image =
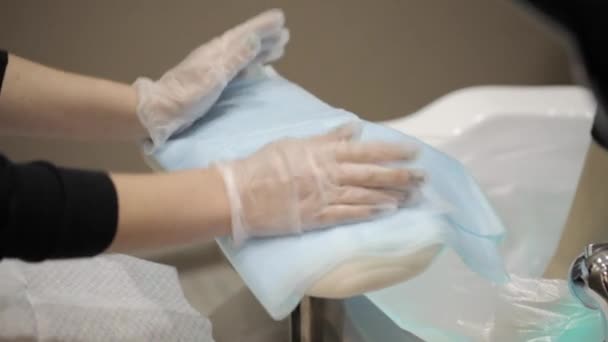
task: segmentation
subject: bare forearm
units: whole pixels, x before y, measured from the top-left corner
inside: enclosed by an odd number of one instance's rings
[[[138,120],[136,113],[137,100],[135,90],[126,84],[69,73],[31,62],[17,56],[10,55],[0,98],[0,134],[85,139],[104,139],[133,140],[146,136],[146,132]]]
[[[111,175],[117,190],[119,213],[118,228],[115,239],[110,248],[112,252],[130,251],[147,248],[153,248],[186,243],[198,240],[206,240],[230,234],[230,211],[221,176],[214,169],[205,169],[164,174],[148,175]]]

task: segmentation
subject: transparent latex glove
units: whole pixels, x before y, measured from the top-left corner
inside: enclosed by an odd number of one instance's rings
[[[153,81],[144,77],[138,78],[134,83],[138,99],[137,114],[144,127],[148,130],[151,143],[145,146],[148,153],[160,146],[173,134],[186,128],[208,111],[217,100],[228,82],[248,66],[269,63],[280,58],[289,39],[289,32],[284,26],[285,20],[283,12],[275,9],[267,11],[232,29],[194,50],[179,64],[165,73],[159,80]]]
[[[424,179],[424,173],[419,170],[389,167],[383,164],[413,159],[416,153],[415,149],[403,145],[379,142],[357,142],[355,138],[360,130],[358,125],[348,124],[324,135],[301,139],[284,139],[269,144],[247,158],[217,165],[224,179],[231,208],[232,234],[234,242],[238,245],[250,237],[301,233],[308,230],[332,226],[342,223],[363,220],[394,211],[412,197]]]

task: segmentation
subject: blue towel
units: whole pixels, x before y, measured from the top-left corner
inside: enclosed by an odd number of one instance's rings
[[[421,152],[418,159],[406,165],[423,169],[430,175],[421,203],[400,210],[394,214],[370,221],[346,225],[296,236],[252,240],[237,249],[228,237],[216,239],[221,249],[253,293],[274,319],[282,319],[292,311],[310,286],[327,272],[346,260],[364,255],[391,255],[408,254],[437,243],[453,248],[471,269],[496,282],[502,282],[508,279],[496,246],[504,233],[503,226],[474,180],[460,163],[417,139],[383,126],[362,120],[363,128],[361,140],[390,141],[418,145]],[[326,132],[348,121],[361,120],[354,114],[328,105],[303,89],[266,68],[252,72],[231,82],[219,100],[210,111],[190,128],[169,140],[167,144],[149,158],[166,171],[206,167],[218,161],[245,157],[270,142],[285,137],[303,137]]]

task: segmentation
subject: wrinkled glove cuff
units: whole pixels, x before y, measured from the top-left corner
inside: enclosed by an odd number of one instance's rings
[[[249,237],[245,223],[242,216],[243,208],[235,178],[234,173],[230,165],[223,163],[219,163],[214,165],[218,170],[224,181],[226,191],[230,206],[232,240],[235,246],[241,246]]]

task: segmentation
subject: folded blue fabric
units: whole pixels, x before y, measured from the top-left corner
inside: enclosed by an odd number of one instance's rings
[[[396,214],[369,221],[346,225],[296,236],[252,240],[237,249],[228,238],[217,239],[218,244],[247,285],[273,318],[282,319],[292,311],[310,286],[327,272],[346,260],[367,255],[391,255],[408,254],[437,243],[452,247],[469,267],[492,280],[500,282],[507,279],[496,245],[504,233],[502,224],[474,181],[460,163],[416,139],[389,128],[363,120],[361,141],[390,141],[418,145],[421,152],[419,158],[407,166],[424,169],[429,175],[429,182],[422,191],[425,195],[419,204],[399,210]],[[330,106],[267,68],[258,70],[231,82],[215,106],[191,128],[174,137],[150,158],[163,169],[174,170],[206,167],[215,162],[245,157],[270,142],[285,137],[303,137],[326,132],[346,122],[360,119],[354,114]],[[441,203],[443,210],[437,210],[437,203]]]

